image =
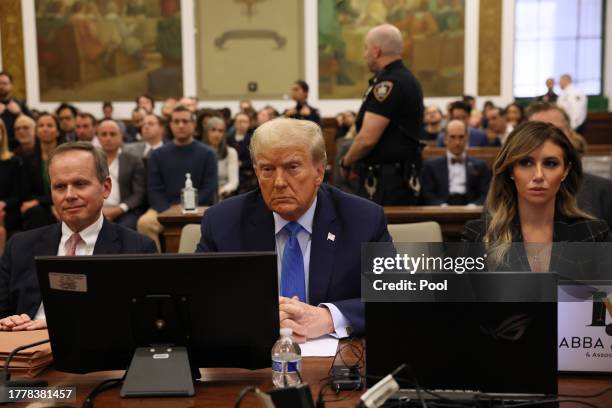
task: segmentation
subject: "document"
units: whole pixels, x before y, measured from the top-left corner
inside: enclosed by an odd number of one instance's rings
[[[308,340],[304,343],[300,345],[302,357],[330,357],[335,356],[338,346],[339,341],[337,338],[327,335],[325,335],[318,338]]]

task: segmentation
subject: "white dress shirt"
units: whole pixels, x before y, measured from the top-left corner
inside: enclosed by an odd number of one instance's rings
[[[466,175],[466,153],[464,152],[461,156],[463,163],[459,164],[460,163],[451,164],[451,159],[456,158],[453,154],[447,151],[448,174],[449,186],[449,194],[466,194],[466,184],[467,180]]]
[[[309,275],[310,263],[311,239],[314,215],[317,202],[317,197],[309,208],[296,222],[300,224],[303,228],[298,232],[297,239],[303,256],[304,266],[305,290],[306,299],[306,303],[309,303]],[[274,212],[273,214],[275,226],[277,265],[279,288],[280,293],[281,282],[282,260],[285,245],[289,238],[289,234],[284,228],[290,221],[285,220],[278,214]],[[330,311],[335,331],[332,335],[339,338],[348,337],[349,334],[347,330],[350,325],[348,320],[333,303],[321,303],[319,307],[324,306]]]
[[[104,219],[102,213],[101,213],[98,219],[91,225],[80,232],[81,240],[76,246],[75,255],[79,256],[88,255],[93,255],[94,250],[98,235],[103,225]],[[68,248],[68,241],[74,233],[65,223],[62,223],[61,228],[62,234],[58,248],[57,256],[66,256]],[[33,320],[45,319],[45,314],[42,302]]]
[[[565,110],[570,118],[571,126],[574,130],[581,125],[586,120],[587,112],[587,98],[585,94],[571,83],[570,82],[563,90],[562,94],[558,97],[557,104]]]
[[[119,156],[121,153],[120,149],[115,158],[108,167],[109,167],[109,173],[111,180],[112,184],[112,188],[109,196],[105,199],[104,203],[104,207],[117,207],[121,202],[120,190],[119,185]]]

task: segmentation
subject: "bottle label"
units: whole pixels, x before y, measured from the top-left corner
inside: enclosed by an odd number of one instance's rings
[[[184,201],[183,205],[186,210],[191,210],[195,209],[195,195],[193,191],[184,191],[183,196]]]
[[[286,363],[286,372],[289,373],[294,373],[298,371],[298,361],[289,361],[287,362]],[[272,370],[275,372],[279,373],[283,373],[283,364],[285,364],[285,362],[281,361],[272,361]]]

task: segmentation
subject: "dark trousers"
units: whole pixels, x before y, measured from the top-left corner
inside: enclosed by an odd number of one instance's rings
[[[386,175],[378,176],[376,190],[371,200],[376,203],[383,206],[405,206],[418,204],[418,195],[409,187],[404,179],[403,175],[396,174],[394,175]],[[365,188],[365,178],[360,176],[357,194],[370,200],[369,195]]]

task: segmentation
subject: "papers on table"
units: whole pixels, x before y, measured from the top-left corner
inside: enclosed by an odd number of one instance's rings
[[[17,353],[10,362],[9,369],[12,375],[18,376],[33,377],[37,375],[52,362],[51,345],[48,343],[23,350]],[[47,330],[39,330],[29,331],[25,330],[16,332],[0,332],[0,364],[3,366],[8,354],[17,347],[48,339],[49,336]]]
[[[310,339],[305,343],[300,345],[302,357],[332,357],[336,354],[338,346],[339,341],[338,339],[328,335],[325,335],[316,339]]]

